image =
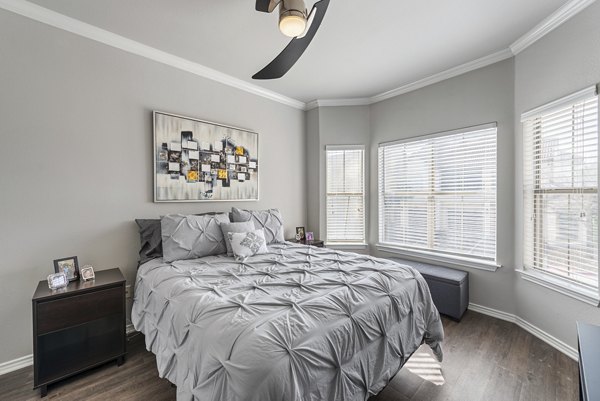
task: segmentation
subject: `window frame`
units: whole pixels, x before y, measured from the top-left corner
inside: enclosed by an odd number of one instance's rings
[[[325,145],[325,182],[324,195],[325,223],[325,236],[324,241],[325,245],[332,248],[345,249],[367,249],[367,234],[368,230],[367,223],[367,198],[366,194],[367,182],[367,154],[365,145],[355,144],[350,145]],[[329,234],[328,225],[328,201],[329,197],[328,186],[328,151],[350,151],[352,150],[358,150],[362,151],[362,208],[363,236],[362,241],[349,241],[345,242],[329,241],[328,238]]]
[[[520,266],[517,270],[522,279],[534,283],[594,306],[600,306],[600,266],[598,266],[596,275],[597,283],[595,288],[585,283],[531,266],[527,266],[525,261],[528,256],[527,249],[523,240],[522,256],[520,262]],[[527,235],[527,227],[525,211],[527,206],[526,200],[527,170],[525,153],[529,152],[525,128],[525,123],[565,108],[574,106],[595,96],[598,97],[599,88],[595,85],[558,99],[526,112],[521,115],[522,147],[522,161],[523,165],[521,189],[523,193],[522,199],[523,203],[522,228],[523,236]],[[588,193],[591,189],[586,187],[567,189],[563,188],[557,189],[543,189],[537,181],[530,190],[533,204],[532,208],[534,217],[542,213],[535,213],[540,207],[535,199],[548,193]],[[543,222],[543,215],[533,222],[532,226],[536,235]],[[597,178],[596,186],[590,191],[600,197],[600,173]],[[530,166],[531,172],[534,176],[541,174],[541,167]],[[600,98],[598,98],[598,117],[597,126],[600,127]],[[598,168],[600,172],[600,145],[597,149]],[[536,240],[535,240],[531,252],[535,255]],[[600,132],[597,138],[600,142]],[[536,136],[535,132],[530,135]]]
[[[378,199],[378,225],[379,223],[377,249],[384,252],[397,254],[414,259],[430,262],[438,262],[445,263],[451,266],[460,267],[467,267],[490,271],[495,271],[502,266],[498,261],[498,178],[498,171],[497,167],[498,155],[498,126],[497,122],[491,122],[474,126],[439,132],[427,135],[416,136],[400,140],[379,143],[378,148],[378,189],[377,193]],[[495,200],[496,212],[495,232],[494,245],[495,249],[494,256],[489,258],[432,249],[428,249],[416,247],[403,246],[382,241],[381,212],[381,196],[382,192],[381,183],[381,177],[385,172],[379,170],[380,166],[380,157],[379,150],[383,147],[398,144],[418,141],[458,134],[479,131],[493,128],[496,130],[496,162],[495,166],[496,178]],[[428,218],[427,225],[432,224]]]

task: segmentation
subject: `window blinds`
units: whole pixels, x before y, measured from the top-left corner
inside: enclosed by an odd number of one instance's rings
[[[364,147],[339,147],[327,146],[326,151],[326,183],[327,189],[326,204],[327,243],[365,243],[364,184]]]
[[[402,141],[380,145],[378,158],[379,174],[379,244],[406,249],[423,250],[490,260],[496,259],[496,124],[489,125],[443,133],[414,140]]]
[[[524,187],[524,267],[539,270],[592,287],[598,287],[598,98],[594,87],[523,115]]]

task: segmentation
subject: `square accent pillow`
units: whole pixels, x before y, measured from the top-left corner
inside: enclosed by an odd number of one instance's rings
[[[234,255],[237,260],[242,260],[250,256],[255,256],[253,255],[268,253],[268,250],[266,244],[264,229],[259,229],[253,231],[241,233],[228,232],[227,235],[231,243]]]
[[[161,230],[161,223],[160,219],[136,219],[135,221],[139,229],[141,247],[139,253],[140,258],[139,265],[146,263],[146,262],[155,258],[159,258],[163,256]]]
[[[163,260],[168,263],[178,260],[193,259],[201,257],[226,253],[227,250],[224,237],[219,224],[229,222],[229,218],[227,214],[217,214],[200,216],[192,215],[167,215],[162,217],[161,222],[161,226],[163,253]]]
[[[232,220],[235,222],[243,222],[252,221],[256,229],[264,229],[265,238],[267,244],[284,242],[284,231],[282,213],[277,209],[272,209],[255,211],[240,209],[233,207],[232,210]]]
[[[220,226],[224,236],[226,244],[227,250],[227,256],[234,256],[229,236],[227,234],[228,232],[239,233],[243,233],[252,231],[256,229],[253,222],[249,221],[247,222],[220,223]]]

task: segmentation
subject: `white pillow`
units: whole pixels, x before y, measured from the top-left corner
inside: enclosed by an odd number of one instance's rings
[[[230,241],[234,256],[238,260],[242,260],[250,256],[260,254],[269,253],[266,244],[264,229],[258,229],[253,231],[239,233],[233,232],[228,232],[227,235]]]

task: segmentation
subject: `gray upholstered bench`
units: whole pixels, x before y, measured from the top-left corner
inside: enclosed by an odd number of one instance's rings
[[[434,304],[440,313],[448,316],[458,321],[461,319],[469,304],[469,292],[468,273],[466,272],[446,267],[396,258],[389,258],[399,263],[408,265],[419,271],[428,284]]]

